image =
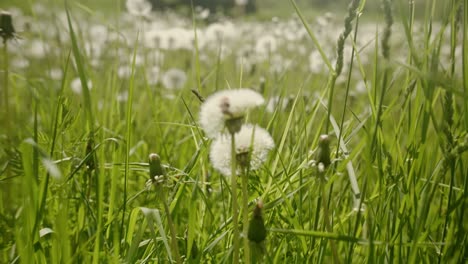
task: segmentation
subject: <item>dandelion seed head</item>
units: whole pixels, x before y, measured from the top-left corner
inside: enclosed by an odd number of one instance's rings
[[[50,51],[50,45],[43,41],[38,39],[33,39],[29,44],[29,49],[26,50],[26,53],[31,57],[35,59],[39,59],[44,58],[49,51]]]
[[[245,124],[239,132],[235,134],[235,146],[237,155],[245,156],[245,154],[250,152],[250,170],[257,170],[266,160],[269,152],[275,145],[273,140],[268,131],[258,126],[255,126],[251,124]],[[213,167],[225,176],[231,176],[231,135],[227,134],[223,134],[213,141],[210,152],[210,159]],[[241,172],[238,168],[237,175]]]
[[[195,8],[197,17],[198,18],[202,20],[204,20],[208,18],[210,14],[210,10],[207,8],[205,8],[198,6]]]
[[[121,65],[117,70],[117,74],[119,77],[120,78],[126,78],[130,77],[131,73],[132,70],[130,66],[126,65]]]
[[[28,59],[17,57],[19,58],[14,58],[11,62],[12,67],[16,69],[24,69],[28,67],[29,67],[30,63]]]
[[[235,0],[235,4],[239,6],[243,6],[247,5],[248,1],[249,0]]]
[[[80,78],[76,77],[78,78],[73,79],[71,82],[70,86],[73,92],[78,95],[82,94],[82,86]],[[88,80],[87,83],[88,88],[91,90],[93,85],[92,84],[91,80]]]
[[[146,75],[148,82],[151,85],[155,85],[159,82],[160,72],[160,68],[157,66],[153,66],[147,70]]]
[[[276,38],[274,36],[270,35],[265,35],[263,36],[262,36],[257,40],[255,48],[256,52],[260,54],[267,55],[276,51],[278,47],[278,43]]]
[[[145,0],[127,0],[126,3],[126,7],[128,11],[131,15],[138,16],[147,16],[151,13],[151,9],[152,9],[151,3]]]
[[[49,70],[49,75],[51,79],[55,80],[59,80],[63,77],[63,73],[62,69],[58,68],[53,68]]]
[[[128,90],[126,90],[118,94],[116,98],[118,102],[124,102],[128,101]]]
[[[250,89],[242,88],[244,89],[226,90],[220,91],[208,97],[201,107],[200,116],[200,123],[207,136],[211,138],[217,137],[224,127],[226,120],[241,117],[250,109],[263,104],[265,99],[258,93]]]
[[[354,94],[358,95],[363,94],[365,94],[367,91],[366,82],[364,80],[361,80],[355,85]]]
[[[183,88],[187,80],[187,76],[185,72],[181,70],[176,68],[172,68],[165,72],[163,76],[162,77],[162,83],[165,88],[171,90],[177,90]]]

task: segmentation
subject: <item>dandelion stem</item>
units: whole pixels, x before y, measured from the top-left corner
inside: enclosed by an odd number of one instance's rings
[[[171,236],[171,245],[174,257],[177,263],[182,263],[179,253],[179,252],[176,233],[174,225],[172,219],[169,207],[166,199],[163,200],[164,208],[167,218],[168,224],[170,230]],[[163,197],[166,198],[165,194]]]
[[[8,93],[9,87],[9,70],[8,49],[8,43],[6,39],[3,42],[4,63],[4,101],[5,115],[7,127],[6,127],[8,132],[10,122],[9,117],[9,91]]]
[[[324,176],[325,176],[322,172],[321,179],[320,178],[321,185],[320,189],[321,189],[322,200],[322,204],[324,212],[324,219],[325,225],[327,232],[332,233],[333,233],[332,227],[330,221],[329,213],[328,208],[328,200],[325,191],[325,181]],[[340,263],[339,258],[336,247],[335,241],[333,240],[329,240],[334,260],[333,263]]]
[[[232,212],[233,228],[233,259],[232,263],[237,264],[239,260],[239,238],[238,221],[237,186],[237,173],[236,175],[237,169],[236,155],[235,138],[235,134],[231,132],[231,181],[232,203],[232,208],[233,214]]]
[[[243,232],[244,238],[243,236],[244,246],[244,260],[246,264],[251,264],[250,253],[248,234],[249,219],[248,214],[248,179],[247,177],[248,173],[248,169],[246,168],[243,172],[241,178],[242,176],[242,185],[243,207]]]

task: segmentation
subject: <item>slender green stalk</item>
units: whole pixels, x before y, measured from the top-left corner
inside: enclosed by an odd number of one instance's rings
[[[375,153],[375,145],[378,139],[378,128],[381,127],[381,120],[383,112],[383,102],[385,98],[388,87],[389,86],[388,81],[390,73],[390,67],[389,63],[390,55],[390,45],[389,43],[392,31],[393,20],[393,16],[391,2],[390,0],[384,0],[383,5],[386,25],[381,42],[382,48],[382,54],[385,59],[385,65],[383,78],[381,86],[382,88],[379,101],[375,124],[372,136],[371,147],[371,153]]]
[[[239,260],[239,240],[238,217],[238,213],[237,190],[237,168],[236,155],[235,134],[231,132],[231,181],[232,203],[232,208],[233,230],[233,259],[232,263],[237,264]]]
[[[9,114],[10,116],[9,109],[9,70],[8,49],[8,41],[5,39],[3,42],[4,65],[4,98],[5,118],[5,122],[7,131],[9,130],[10,122],[9,118],[10,120]]]
[[[127,193],[129,168],[130,156],[130,151],[132,131],[132,122],[133,100],[134,87],[135,73],[135,64],[138,45],[139,33],[138,31],[136,38],[135,45],[133,52],[132,64],[132,68],[129,86],[128,99],[127,105],[126,120],[126,138],[125,161],[124,177],[123,196],[123,205],[121,223],[120,232],[121,238],[124,232],[125,217],[127,206]]]
[[[329,95],[327,109],[327,116],[325,128],[325,132],[328,133],[330,125],[330,118],[332,111],[334,92],[336,81],[343,69],[344,57],[343,59],[345,41],[347,37],[348,37],[352,30],[352,21],[356,18],[357,14],[357,10],[360,4],[360,0],[352,0],[349,5],[348,9],[348,13],[345,19],[344,24],[345,27],[343,32],[340,35],[337,42],[337,59],[335,65],[334,71],[331,71],[327,87],[329,90]]]
[[[350,65],[347,78],[346,87],[346,93],[344,99],[345,99],[343,107],[342,115],[340,125],[336,153],[336,157],[338,157],[339,153],[340,145],[342,138],[343,127],[345,119],[348,102],[350,86],[351,79],[352,75],[352,71],[354,62],[355,50],[354,45],[351,54]],[[357,40],[358,29],[359,23],[359,16],[357,16],[356,19],[353,41],[355,44]]]
[[[248,264],[251,263],[250,255],[250,251],[248,235],[249,218],[248,215],[248,197],[249,199],[248,190],[248,169],[244,170],[241,177],[242,177],[242,187],[243,205],[242,203],[243,209],[243,230],[244,252],[244,263]]]
[[[463,107],[464,113],[468,113],[468,5],[464,3],[463,8],[463,29],[462,40],[463,38],[462,54],[463,86],[463,96],[464,94]],[[464,121],[465,129],[468,129],[468,115],[464,114]]]
[[[456,158],[452,155],[450,155],[454,147],[454,135],[452,134],[453,128],[453,118],[454,114],[453,103],[453,95],[451,91],[445,91],[445,95],[443,100],[444,118],[443,131],[446,137],[445,152],[447,166],[450,170],[450,184],[447,204],[447,208],[451,207],[454,194],[453,189],[455,182]],[[450,56],[451,64],[450,75],[453,77],[455,73],[455,63],[456,61],[455,52],[457,40],[458,28],[458,22],[456,16],[458,9],[458,7],[455,0],[451,0],[451,9],[452,15],[450,23],[451,29],[451,43]],[[441,241],[445,241],[449,225],[451,214],[447,213],[445,217],[445,222],[443,226]],[[439,255],[438,263],[442,263],[444,254]],[[441,252],[447,253],[445,251],[448,247],[441,246]]]
[[[165,212],[167,217],[168,225],[170,230],[171,236],[171,245],[174,257],[177,263],[182,263],[180,256],[179,251],[176,232],[174,224],[172,220],[171,212],[166,199],[166,195],[164,195],[163,203]]]
[[[322,179],[320,180],[321,184],[320,185],[322,199],[322,204],[324,212],[324,219],[325,225],[327,232],[332,233],[333,233],[333,229],[330,222],[330,218],[328,208],[328,201],[327,196],[325,190],[325,181],[323,173],[321,176]],[[330,239],[331,240],[329,240],[333,256],[334,262],[335,263],[340,263],[340,262],[336,246],[335,241]]]
[[[308,34],[311,38],[315,46],[319,52],[324,62],[327,66],[330,72],[334,72],[333,66],[332,65],[330,61],[327,57],[324,50],[322,48],[318,39],[310,28],[309,25],[302,14],[299,8],[294,0],[290,0],[291,3],[304,26]]]

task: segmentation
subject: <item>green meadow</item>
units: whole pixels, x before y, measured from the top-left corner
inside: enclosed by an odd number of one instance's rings
[[[349,0],[316,7],[305,0],[257,0],[258,13],[245,15],[244,1],[238,1],[229,15],[188,4],[176,10],[155,11],[146,0],[110,1],[6,0],[0,3],[0,184],[0,263],[464,263],[468,261],[468,40],[468,1]]]

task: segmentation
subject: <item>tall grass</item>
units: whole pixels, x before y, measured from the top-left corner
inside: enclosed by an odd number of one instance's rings
[[[250,252],[262,252],[251,260],[267,263],[417,263],[462,263],[468,260],[467,244],[468,140],[468,6],[461,0],[439,1],[428,1],[423,11],[415,9],[414,1],[384,0],[379,14],[367,14],[367,1],[353,1],[332,19],[341,37],[328,41],[313,18],[304,14],[302,3],[290,0],[290,11],[296,14],[276,38],[300,29],[305,33],[299,41],[268,52],[264,60],[248,65],[250,56],[237,50],[252,46],[256,39],[246,34],[241,46],[235,46],[227,33],[216,41],[215,50],[205,48],[201,31],[209,25],[197,19],[193,8],[193,20],[179,19],[193,31],[195,47],[190,50],[163,50],[166,59],[159,65],[164,71],[175,66],[187,72],[188,80],[181,90],[166,90],[161,83],[152,84],[145,72],[155,65],[153,50],[141,44],[147,32],[127,20],[107,21],[96,11],[74,3],[51,10],[66,16],[46,16],[27,3],[32,12],[31,26],[52,21],[48,32],[35,29],[19,31],[21,40],[5,43],[1,59],[3,93],[8,89],[8,100],[0,118],[0,263],[109,263],[198,262],[231,263],[233,256],[244,257],[238,230],[244,230],[258,197],[264,202],[263,217],[269,235],[261,244],[250,243]],[[198,126],[199,102],[217,89],[234,88],[238,84],[259,90],[268,101],[278,100],[269,111],[265,106],[247,116],[267,129],[275,139],[276,147],[261,169],[249,172],[247,185],[243,181],[243,211],[233,215],[230,206],[238,191],[236,178],[226,179],[211,167],[208,154],[211,143]],[[116,35],[98,61],[88,50],[99,40],[89,38],[88,23],[98,20]],[[149,184],[149,153],[158,153],[166,171],[166,182],[160,191]],[[316,164],[319,138],[324,132],[331,137],[331,164],[323,175]],[[43,48],[45,56],[38,58],[19,52],[15,46],[26,45],[33,39],[41,39],[53,48]],[[311,72],[298,43],[310,51],[318,51],[322,73]],[[74,93],[70,88],[75,77],[80,79],[81,93]],[[21,58],[28,59],[29,67],[19,68],[13,62]],[[121,78],[118,71],[122,64],[130,69],[130,75]],[[58,79],[51,78],[50,69],[60,68],[63,75]],[[266,30],[284,25],[276,22],[262,22]],[[120,5],[104,11],[120,17]],[[355,88],[360,81],[365,86],[359,94]],[[136,30],[130,34],[124,29],[130,25]],[[243,56],[242,65],[236,64],[238,56]],[[277,62],[275,55],[281,55],[284,61]],[[116,99],[118,94],[127,95],[126,99]],[[251,26],[254,33],[266,33]]]

